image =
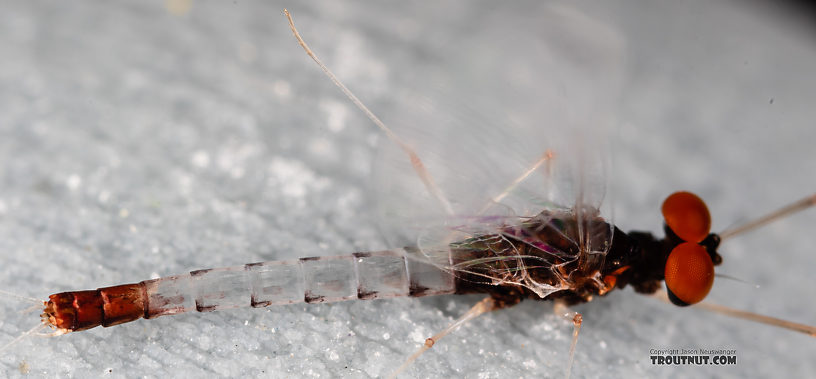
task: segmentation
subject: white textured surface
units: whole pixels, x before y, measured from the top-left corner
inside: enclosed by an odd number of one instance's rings
[[[176,17],[157,4],[122,3],[91,7],[43,2],[5,4],[0,19],[0,289],[39,298],[54,292],[93,288],[205,268],[321,254],[336,254],[384,247],[365,189],[379,133],[325,80],[292,39],[279,5],[194,3],[190,13]],[[715,231],[812,192],[816,187],[814,50],[812,41],[789,14],[782,24],[767,10],[651,3],[646,6],[585,7],[588,13],[619,28],[627,43],[627,77],[613,172],[615,219],[621,228],[660,231],[658,207],[664,196],[679,188],[693,190],[710,202]],[[49,339],[31,338],[0,354],[0,365],[9,376],[197,377],[212,376],[376,377],[388,373],[423,340],[466,310],[478,297],[449,297],[295,306],[181,315]],[[411,5],[326,2],[292,10],[303,34],[334,71],[388,122],[418,107],[395,93],[443,93],[453,104],[496,104],[477,111],[511,115],[514,122],[535,118],[535,85],[557,80],[535,69],[535,47],[509,48],[536,37],[538,6],[463,2],[412,9]],[[585,319],[573,372],[578,377],[700,376],[735,377],[805,377],[815,372],[816,340],[802,335],[659,303],[626,290],[580,307]],[[481,317],[442,342],[410,369],[411,377],[562,377],[572,327],[552,316],[550,304],[526,302],[517,307]],[[809,211],[723,245],[723,272],[763,286],[759,289],[720,279],[710,298],[723,304],[812,324],[816,323],[813,282],[816,212]],[[732,367],[655,367],[648,362],[649,348],[736,348],[739,364]],[[37,323],[37,313],[19,314],[28,304],[2,297],[0,344]],[[450,66],[471,58],[472,65]]]

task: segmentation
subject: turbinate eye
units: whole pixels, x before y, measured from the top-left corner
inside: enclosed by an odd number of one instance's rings
[[[671,194],[664,202],[662,206],[662,212],[665,222],[676,235],[685,241],[698,243],[705,239],[709,233],[711,225],[711,217],[706,205],[699,197],[689,192],[682,191]]]
[[[667,260],[664,273],[666,286],[669,292],[669,297],[674,304],[682,306],[694,304],[704,299],[712,287],[714,278],[714,265],[705,248],[695,243],[687,242],[677,245],[672,251]]]

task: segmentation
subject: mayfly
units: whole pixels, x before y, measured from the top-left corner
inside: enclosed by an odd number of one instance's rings
[[[87,329],[97,325],[109,326],[144,316],[149,318],[195,310],[202,311],[244,306],[264,306],[281,303],[326,301],[469,292],[487,293],[492,295],[467,317],[484,311],[514,304],[522,298],[560,299],[567,303],[586,301],[594,295],[629,284],[648,293],[660,280],[670,252],[682,245],[681,256],[691,256],[691,262],[705,266],[706,279],[689,287],[682,285],[672,292],[674,302],[689,303],[700,299],[710,286],[711,272],[704,255],[714,264],[720,262],[716,251],[718,239],[707,231],[708,217],[704,206],[695,196],[681,192],[665,204],[668,226],[678,214],[674,209],[691,209],[692,218],[703,221],[692,224],[690,233],[680,224],[679,229],[667,229],[668,238],[659,240],[646,233],[625,234],[595,214],[596,209],[581,206],[567,207],[551,206],[530,217],[497,216],[493,214],[472,215],[481,226],[476,230],[463,226],[452,227],[443,234],[461,237],[441,246],[422,245],[399,250],[355,254],[343,257],[264,263],[220,269],[194,271],[190,274],[89,291],[69,292],[53,295],[45,313],[45,322],[57,327],[57,333]],[[428,174],[421,174],[431,193],[437,193]],[[812,203],[811,198],[793,208],[800,209]],[[486,226],[493,228],[493,233],[485,233]],[[440,200],[440,209],[449,208]]]
[[[713,284],[713,267],[721,262],[717,249],[721,238],[734,235],[764,222],[814,204],[811,197],[751,224],[719,235],[709,233],[710,219],[705,204],[691,193],[679,192],[669,197],[662,207],[667,226],[665,239],[639,232],[624,233],[599,216],[597,210],[579,198],[572,207],[552,206],[530,216],[472,215],[480,227],[456,226],[446,233],[447,243],[376,252],[358,253],[346,256],[257,263],[241,266],[195,271],[191,273],[93,290],[58,293],[51,296],[43,314],[43,324],[56,328],[55,335],[85,330],[98,326],[111,326],[135,320],[194,311],[203,312],[244,306],[259,307],[300,302],[313,303],[345,300],[466,293],[485,293],[489,296],[442,333],[428,339],[426,349],[457,325],[484,312],[511,306],[526,298],[555,300],[564,305],[584,302],[617,288],[632,286],[639,292],[654,293],[665,278],[670,301],[680,306],[701,302]],[[358,106],[407,153],[418,176],[444,212],[453,213],[452,207],[416,154],[371,113],[319,62],[291,25],[302,46]],[[813,328],[768,318],[755,318],[766,322],[813,334]],[[570,317],[576,325],[572,346],[573,350],[581,322],[579,314],[572,312]],[[531,170],[553,158],[553,154],[546,154]],[[499,204],[507,193],[499,193],[493,201]],[[524,172],[519,180],[524,180],[529,174]],[[735,314],[718,307],[721,312]],[[510,193],[514,183],[508,183]]]

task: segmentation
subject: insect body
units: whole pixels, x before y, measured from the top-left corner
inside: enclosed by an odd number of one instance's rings
[[[710,216],[703,201],[689,192],[676,192],[663,203],[666,237],[660,240],[645,232],[624,233],[598,216],[580,208],[564,211],[546,211],[513,225],[502,225],[495,234],[477,234],[440,248],[448,263],[418,257],[441,256],[415,248],[371,253],[356,253],[350,256],[305,258],[295,261],[264,262],[232,267],[194,271],[186,274],[88,291],[73,291],[51,295],[42,316],[44,324],[57,328],[56,334],[85,330],[98,326],[111,326],[135,320],[194,311],[203,312],[243,306],[260,307],[301,302],[314,303],[343,300],[451,294],[486,293],[491,297],[476,305],[462,320],[466,320],[486,311],[514,305],[526,298],[561,301],[566,304],[587,302],[614,289],[632,285],[636,291],[649,294],[657,291],[661,281],[665,280],[669,300],[676,305],[685,306],[700,302],[710,291],[714,278],[714,266],[723,262],[717,251],[721,237],[709,232]],[[816,328],[758,315],[737,312],[723,307],[707,306],[710,310],[796,330],[816,336]],[[816,203],[815,195],[764,218],[765,222]],[[397,373],[451,330],[453,326],[436,336],[399,368]],[[568,375],[581,321],[580,315],[575,314],[576,327],[568,367]],[[740,229],[744,230],[759,225],[755,222]]]
[[[553,263],[546,267],[536,281],[539,285],[538,290],[543,291],[548,289],[545,285],[562,289],[551,294],[550,298],[561,296],[569,299],[573,302],[579,302],[593,295],[612,288],[620,287],[627,283],[632,286],[636,283],[652,283],[661,277],[661,269],[649,270],[650,274],[657,277],[633,277],[634,273],[642,271],[635,270],[633,264],[623,271],[603,271],[603,265],[596,261],[591,264],[582,265],[573,259],[579,255],[575,252],[580,250],[581,232],[563,232],[569,238],[563,238],[562,242],[566,241],[566,245],[560,245],[555,238],[548,238],[548,243],[557,246],[561,246],[562,257],[557,261],[547,255],[547,262]],[[511,282],[520,282],[527,278],[520,274],[519,265],[515,263],[508,263],[512,260],[517,262],[516,256],[509,259],[503,257],[501,263],[489,265],[483,261],[475,265],[473,259],[466,259],[456,262],[435,261],[430,267],[441,268],[440,272],[458,272],[453,278],[472,275],[465,283],[470,284],[469,291],[487,292],[491,289],[502,288],[512,288],[532,298],[538,298],[537,293],[522,285],[512,285]],[[484,241],[498,239],[512,240],[505,246],[519,249],[530,244],[524,242],[525,236],[521,230],[535,230],[547,224],[534,222],[524,225],[531,220],[523,219],[516,219],[505,223],[501,223],[494,228],[494,233],[475,233],[471,235],[471,239],[458,239],[450,244],[436,247],[441,250],[448,249],[452,246],[462,256],[469,254],[483,258],[494,258],[494,256],[479,255],[475,250],[494,255],[497,248],[491,249],[484,246],[475,246]],[[556,225],[547,232],[557,234],[556,230],[566,229],[571,222],[576,226],[572,229],[579,230],[578,225],[586,225],[586,221],[579,224],[578,219],[585,220],[594,213],[588,210],[583,211],[580,215],[573,214],[567,209],[562,210],[554,209],[553,213],[561,213],[557,218],[549,220]],[[613,253],[612,248],[619,242],[623,242],[625,237],[620,237],[617,230],[608,233],[598,241],[590,243],[595,251],[607,251],[607,255],[603,258],[604,264],[615,264],[614,260],[608,259]],[[245,266],[239,266],[238,270],[215,270],[204,272],[200,272],[190,275],[190,284],[195,278],[206,279],[218,276],[226,277],[230,274],[234,274],[241,270],[247,271]],[[643,235],[642,238],[631,237],[631,239],[638,242],[638,246],[660,245],[659,254],[650,256],[668,255],[669,248],[663,249],[664,244],[661,240]],[[487,279],[477,274],[485,272],[503,272],[504,276],[500,276],[497,281],[503,281],[509,285],[503,286],[495,286],[485,283]],[[248,288],[242,296],[226,297],[230,300],[240,299],[238,306],[252,306],[251,292]],[[521,259],[528,272],[540,268],[532,257],[526,262]],[[334,296],[339,297],[351,296],[358,298],[357,288],[353,286],[347,286],[343,289],[350,289],[354,291]],[[306,301],[307,297],[305,292],[292,294],[292,301]],[[314,302],[320,299],[320,293],[313,293],[307,298]],[[202,302],[200,310],[208,310],[214,303]],[[357,257],[350,255],[346,257],[337,260],[351,262]],[[296,261],[286,267],[293,267],[307,262]],[[192,310],[199,308],[194,302],[185,309]],[[584,288],[580,291],[569,292],[565,288]],[[407,283],[409,294],[411,290],[410,281],[406,279],[401,283]],[[415,293],[421,293],[424,289],[420,287],[414,287]],[[608,224],[604,225],[599,222],[597,226],[612,229]],[[332,296],[323,296],[324,301],[332,300]],[[194,292],[188,292],[193,301],[196,295]],[[583,285],[579,285],[578,278],[584,278]],[[552,272],[560,265],[564,270]],[[400,252],[388,256],[404,256]],[[619,262],[613,267],[624,268]],[[354,262],[344,267],[351,267],[353,272]],[[422,257],[422,252],[412,255]],[[604,246],[610,239],[611,246]],[[217,307],[229,307],[221,303]],[[362,298],[369,296],[365,291]],[[220,294],[218,290],[210,293]],[[111,333],[111,331],[100,332],[98,333]],[[402,286],[394,286],[398,288],[405,288]],[[613,278],[616,283],[612,286]],[[548,281],[541,278],[550,278]],[[213,287],[202,287],[209,289]]]
[[[329,258],[303,258],[298,261],[256,263],[243,266],[193,271],[187,274],[88,291],[74,291],[51,295],[42,315],[43,324],[57,328],[56,335],[101,326],[111,326],[138,319],[183,313],[194,309],[203,312],[246,305],[257,307],[303,301],[309,303],[341,300],[457,293],[488,293],[490,297],[479,303],[449,328],[427,340],[426,344],[397,369],[394,376],[458,325],[485,312],[516,304],[525,298],[554,299],[569,304],[590,301],[593,297],[630,284],[640,293],[654,293],[665,278],[669,301],[683,307],[700,302],[710,291],[714,278],[714,266],[723,262],[717,251],[721,237],[710,233],[711,218],[706,205],[699,197],[688,192],[677,192],[668,197],[662,207],[665,223],[666,238],[659,240],[647,232],[625,234],[598,216],[598,210],[584,203],[580,195],[571,209],[542,211],[535,216],[505,223],[502,218],[494,218],[486,224],[500,225],[494,233],[478,232],[464,239],[439,246],[405,249],[422,252],[418,259],[400,250]],[[417,154],[381,121],[319,60],[299,34],[288,11],[284,10],[294,35],[305,51],[356,106],[366,114],[408,156],[414,171],[428,192],[445,212],[452,214],[453,208]],[[734,235],[814,204],[814,196],[727,233]],[[752,314],[747,318],[816,335],[816,328]],[[581,321],[581,315],[573,312],[575,327],[567,372],[569,376]],[[531,173],[531,168],[495,199],[502,198]],[[535,166],[552,157],[546,154]]]
[[[194,271],[188,274],[87,291],[75,291],[51,295],[43,315],[44,322],[57,328],[59,333],[84,330],[97,326],[111,326],[139,319],[182,313],[192,310],[203,312],[242,306],[262,307],[303,301],[308,303],[401,296],[420,296],[456,293],[488,293],[503,306],[515,304],[525,298],[544,299],[566,299],[568,303],[587,302],[593,297],[630,284],[639,292],[654,293],[666,272],[670,272],[669,293],[673,302],[681,306],[698,302],[706,295],[713,281],[713,270],[703,270],[701,277],[690,277],[686,272],[701,271],[684,266],[698,264],[695,253],[703,252],[703,265],[711,266],[722,261],[716,250],[720,240],[716,234],[706,235],[698,244],[684,241],[667,225],[667,237],[660,241],[648,233],[634,232],[627,235],[597,216],[578,217],[575,211],[544,212],[517,225],[503,226],[496,235],[479,235],[449,244],[447,254],[450,265],[421,261],[402,251],[359,253],[346,257],[306,258],[295,261],[258,263],[235,267]],[[679,199],[692,198],[702,219],[711,219],[700,198],[686,192],[678,192],[667,199],[668,208]],[[702,285],[692,282],[690,291],[687,281],[702,281]],[[681,231],[685,224],[674,224]],[[668,221],[675,214],[667,214]]]

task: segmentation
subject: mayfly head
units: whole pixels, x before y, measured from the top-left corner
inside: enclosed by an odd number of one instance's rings
[[[703,200],[691,192],[680,191],[672,194],[665,200],[662,206],[662,212],[665,221],[666,239],[673,242],[674,247],[668,255],[665,264],[664,270],[665,284],[671,302],[679,306],[686,306],[700,302],[706,297],[712,287],[715,275],[714,266],[720,264],[722,260],[717,251],[721,239],[717,234],[709,233],[711,226],[711,218],[707,207]]]

